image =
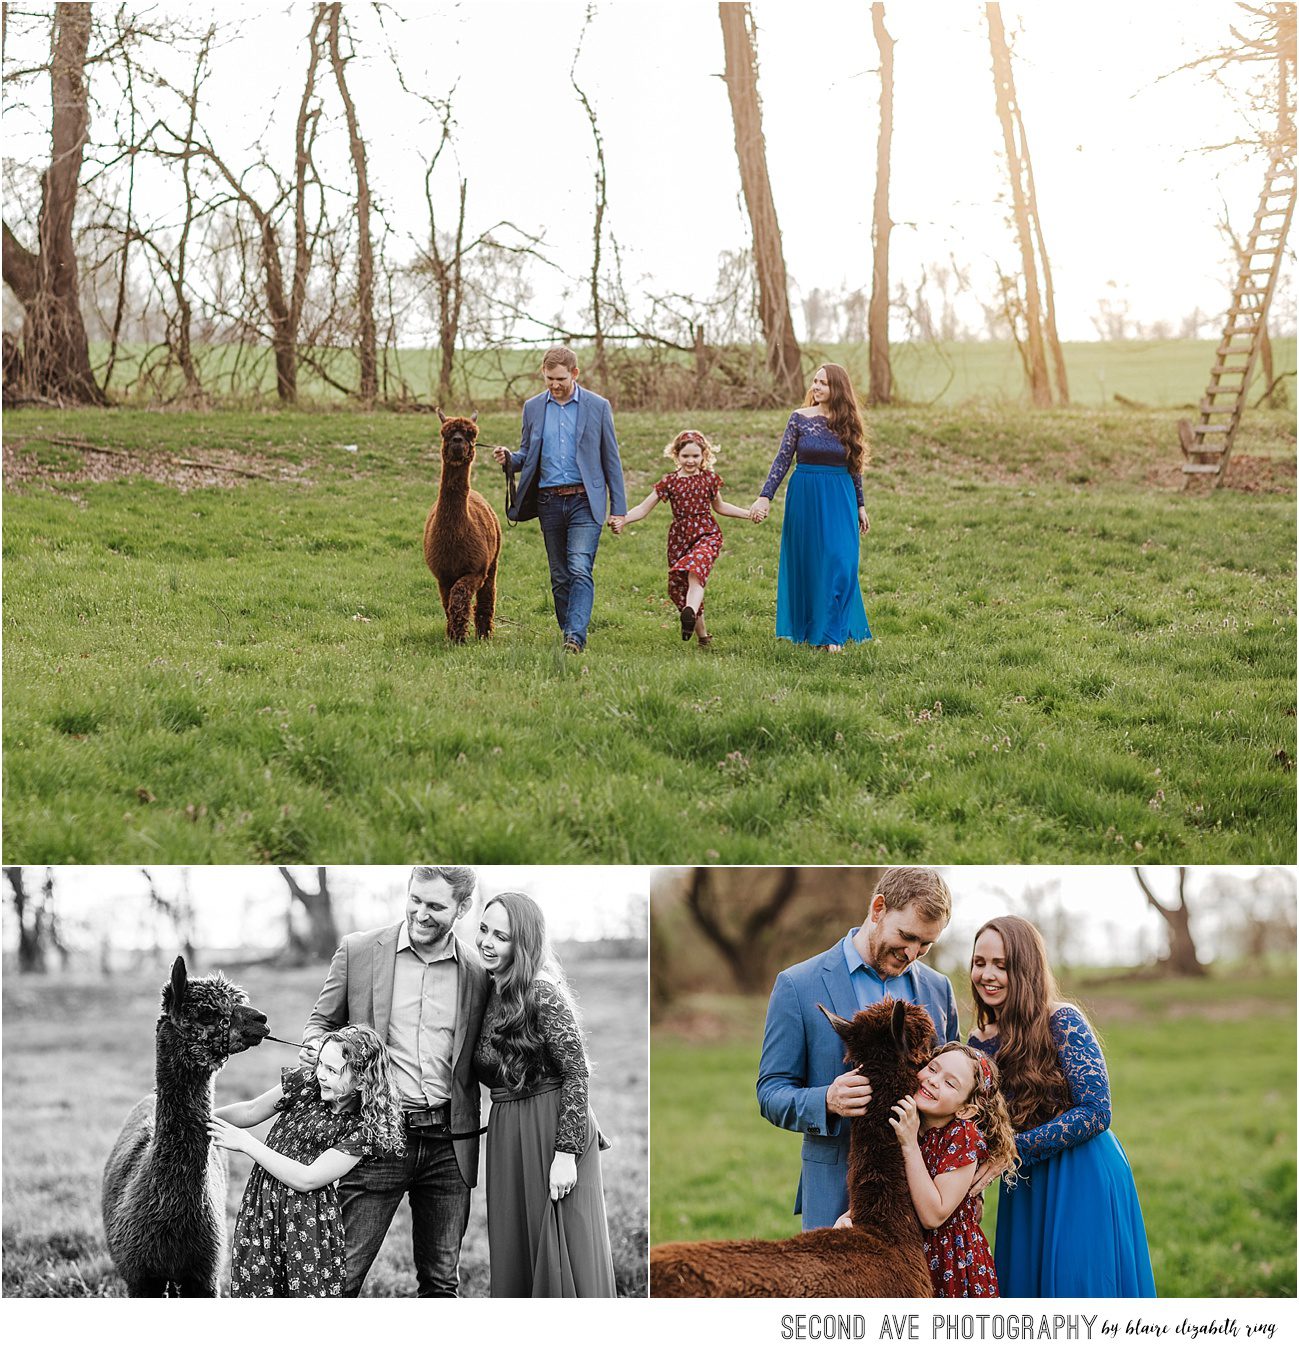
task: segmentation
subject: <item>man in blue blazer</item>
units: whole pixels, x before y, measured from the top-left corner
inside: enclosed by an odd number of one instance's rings
[[[757,1086],[760,1111],[772,1124],[803,1134],[801,1175],[794,1211],[802,1216],[803,1230],[832,1225],[848,1209],[847,1178],[849,1119],[865,1114],[871,1098],[869,1080],[844,1064],[844,1044],[817,1006],[822,1004],[844,1019],[887,996],[922,1005],[933,1019],[940,1043],[959,1038],[957,1009],[950,980],[920,962],[951,919],[951,894],[944,880],[931,868],[890,868],[881,877],[864,922],[827,951],[782,971],[777,977],[768,1008]],[[875,1110],[887,1112],[892,1105],[880,1103]]]
[[[515,522],[539,518],[546,548],[556,615],[565,649],[579,653],[585,648],[594,595],[593,566],[605,518],[618,534],[627,509],[622,471],[609,401],[577,385],[578,366],[574,352],[565,347],[553,347],[544,354],[542,372],[547,388],[525,402],[520,447],[515,454],[500,446],[493,451],[496,462],[521,475],[510,517]]]

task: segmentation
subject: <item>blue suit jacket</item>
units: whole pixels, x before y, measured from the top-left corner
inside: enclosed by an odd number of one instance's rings
[[[851,1019],[859,1010],[840,942],[831,949],[779,973],[769,1003],[757,1084],[758,1101],[762,1115],[775,1125],[803,1134],[801,1173],[794,1211],[802,1214],[803,1229],[831,1225],[848,1209],[847,1174],[849,1135],[844,1119],[826,1109],[826,1091],[830,1083],[846,1070],[844,1044],[817,1007],[820,1003],[844,1019]],[[958,1017],[952,985],[946,977],[918,962],[909,969],[915,977],[921,1002],[933,1020],[940,1042],[958,1039]],[[870,1111],[890,1107],[872,1102]]]
[[[601,523],[607,515],[623,515],[627,510],[622,470],[614,428],[611,406],[607,400],[581,386],[576,434],[576,453],[579,470],[593,516]],[[509,456],[509,468],[520,473],[514,511],[508,515],[517,522],[537,517],[537,487],[540,475],[546,392],[542,391],[524,403],[520,449]]]

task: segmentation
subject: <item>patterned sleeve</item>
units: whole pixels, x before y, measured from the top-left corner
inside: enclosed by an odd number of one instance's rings
[[[588,1068],[581,1036],[574,1014],[561,992],[547,982],[539,981],[536,987],[540,1026],[549,1056],[557,1068],[562,1079],[555,1151],[581,1155],[587,1143],[588,1097]]]
[[[281,1075],[281,1096],[274,1108],[275,1113],[283,1112],[308,1091],[314,1081],[314,1074],[308,1079],[310,1072],[304,1067],[282,1068]]]
[[[1051,1014],[1050,1023],[1060,1063],[1073,1100],[1073,1106],[1046,1122],[1015,1135],[1022,1165],[1033,1164],[1086,1141],[1105,1131],[1110,1126],[1111,1112],[1107,1070],[1101,1048],[1082,1015],[1075,1009],[1065,1006]]]
[[[670,500],[669,476],[665,476],[656,483],[654,488],[659,500]]]
[[[332,1148],[353,1156],[362,1157],[373,1153],[371,1147],[365,1142],[362,1128],[359,1125],[347,1132],[336,1142]]]
[[[981,1133],[971,1122],[962,1121],[955,1123],[934,1171],[934,1176],[960,1169],[969,1165],[977,1165],[988,1152]]]
[[[850,476],[854,484],[858,508],[862,508],[866,505],[864,503],[863,482],[861,472]]]
[[[759,496],[772,500],[795,457],[798,443],[798,426],[795,413],[791,415],[777,453]]]

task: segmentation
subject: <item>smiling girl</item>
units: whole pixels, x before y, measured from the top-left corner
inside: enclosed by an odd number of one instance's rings
[[[349,1024],[324,1036],[314,1069],[303,1067],[283,1071],[281,1082],[257,1098],[217,1108],[208,1128],[213,1143],[228,1150],[248,1154],[255,1162],[239,1207],[232,1248],[231,1295],[236,1297],[341,1296],[345,1272],[344,1232],[335,1183],[367,1156],[392,1156],[404,1150],[404,1124],[388,1052],[372,1028]],[[264,1143],[245,1129],[279,1114]]]
[[[978,1194],[970,1191],[979,1168],[988,1157],[1009,1160],[1007,1176],[1014,1181],[1014,1139],[1005,1103],[997,1087],[997,1071],[989,1059],[958,1041],[942,1045],[920,1073],[917,1094],[904,1098],[891,1109],[891,1122],[902,1149],[907,1181],[916,1212],[924,1231],[923,1241],[935,1297],[984,1298],[999,1296],[997,1276],[987,1241],[978,1223]]]

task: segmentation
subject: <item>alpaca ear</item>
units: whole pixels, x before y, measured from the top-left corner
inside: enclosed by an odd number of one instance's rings
[[[434,411],[437,415],[441,424],[445,424],[448,420],[440,407],[435,406]]]
[[[169,984],[164,990],[164,1008],[170,1013],[175,1014],[182,1008],[188,982],[186,965],[182,955],[178,955],[173,965]]]
[[[847,1036],[853,1025],[850,1021],[842,1019],[824,1006],[818,1003],[818,1007],[825,1016],[836,1033],[842,1038],[846,1040]]]
[[[477,427],[479,412],[476,408],[471,415],[469,420]]]
[[[891,1029],[894,1040],[903,1059],[907,1057],[909,1049],[906,1022],[908,1007],[904,1000],[895,1000],[891,1016]]]

